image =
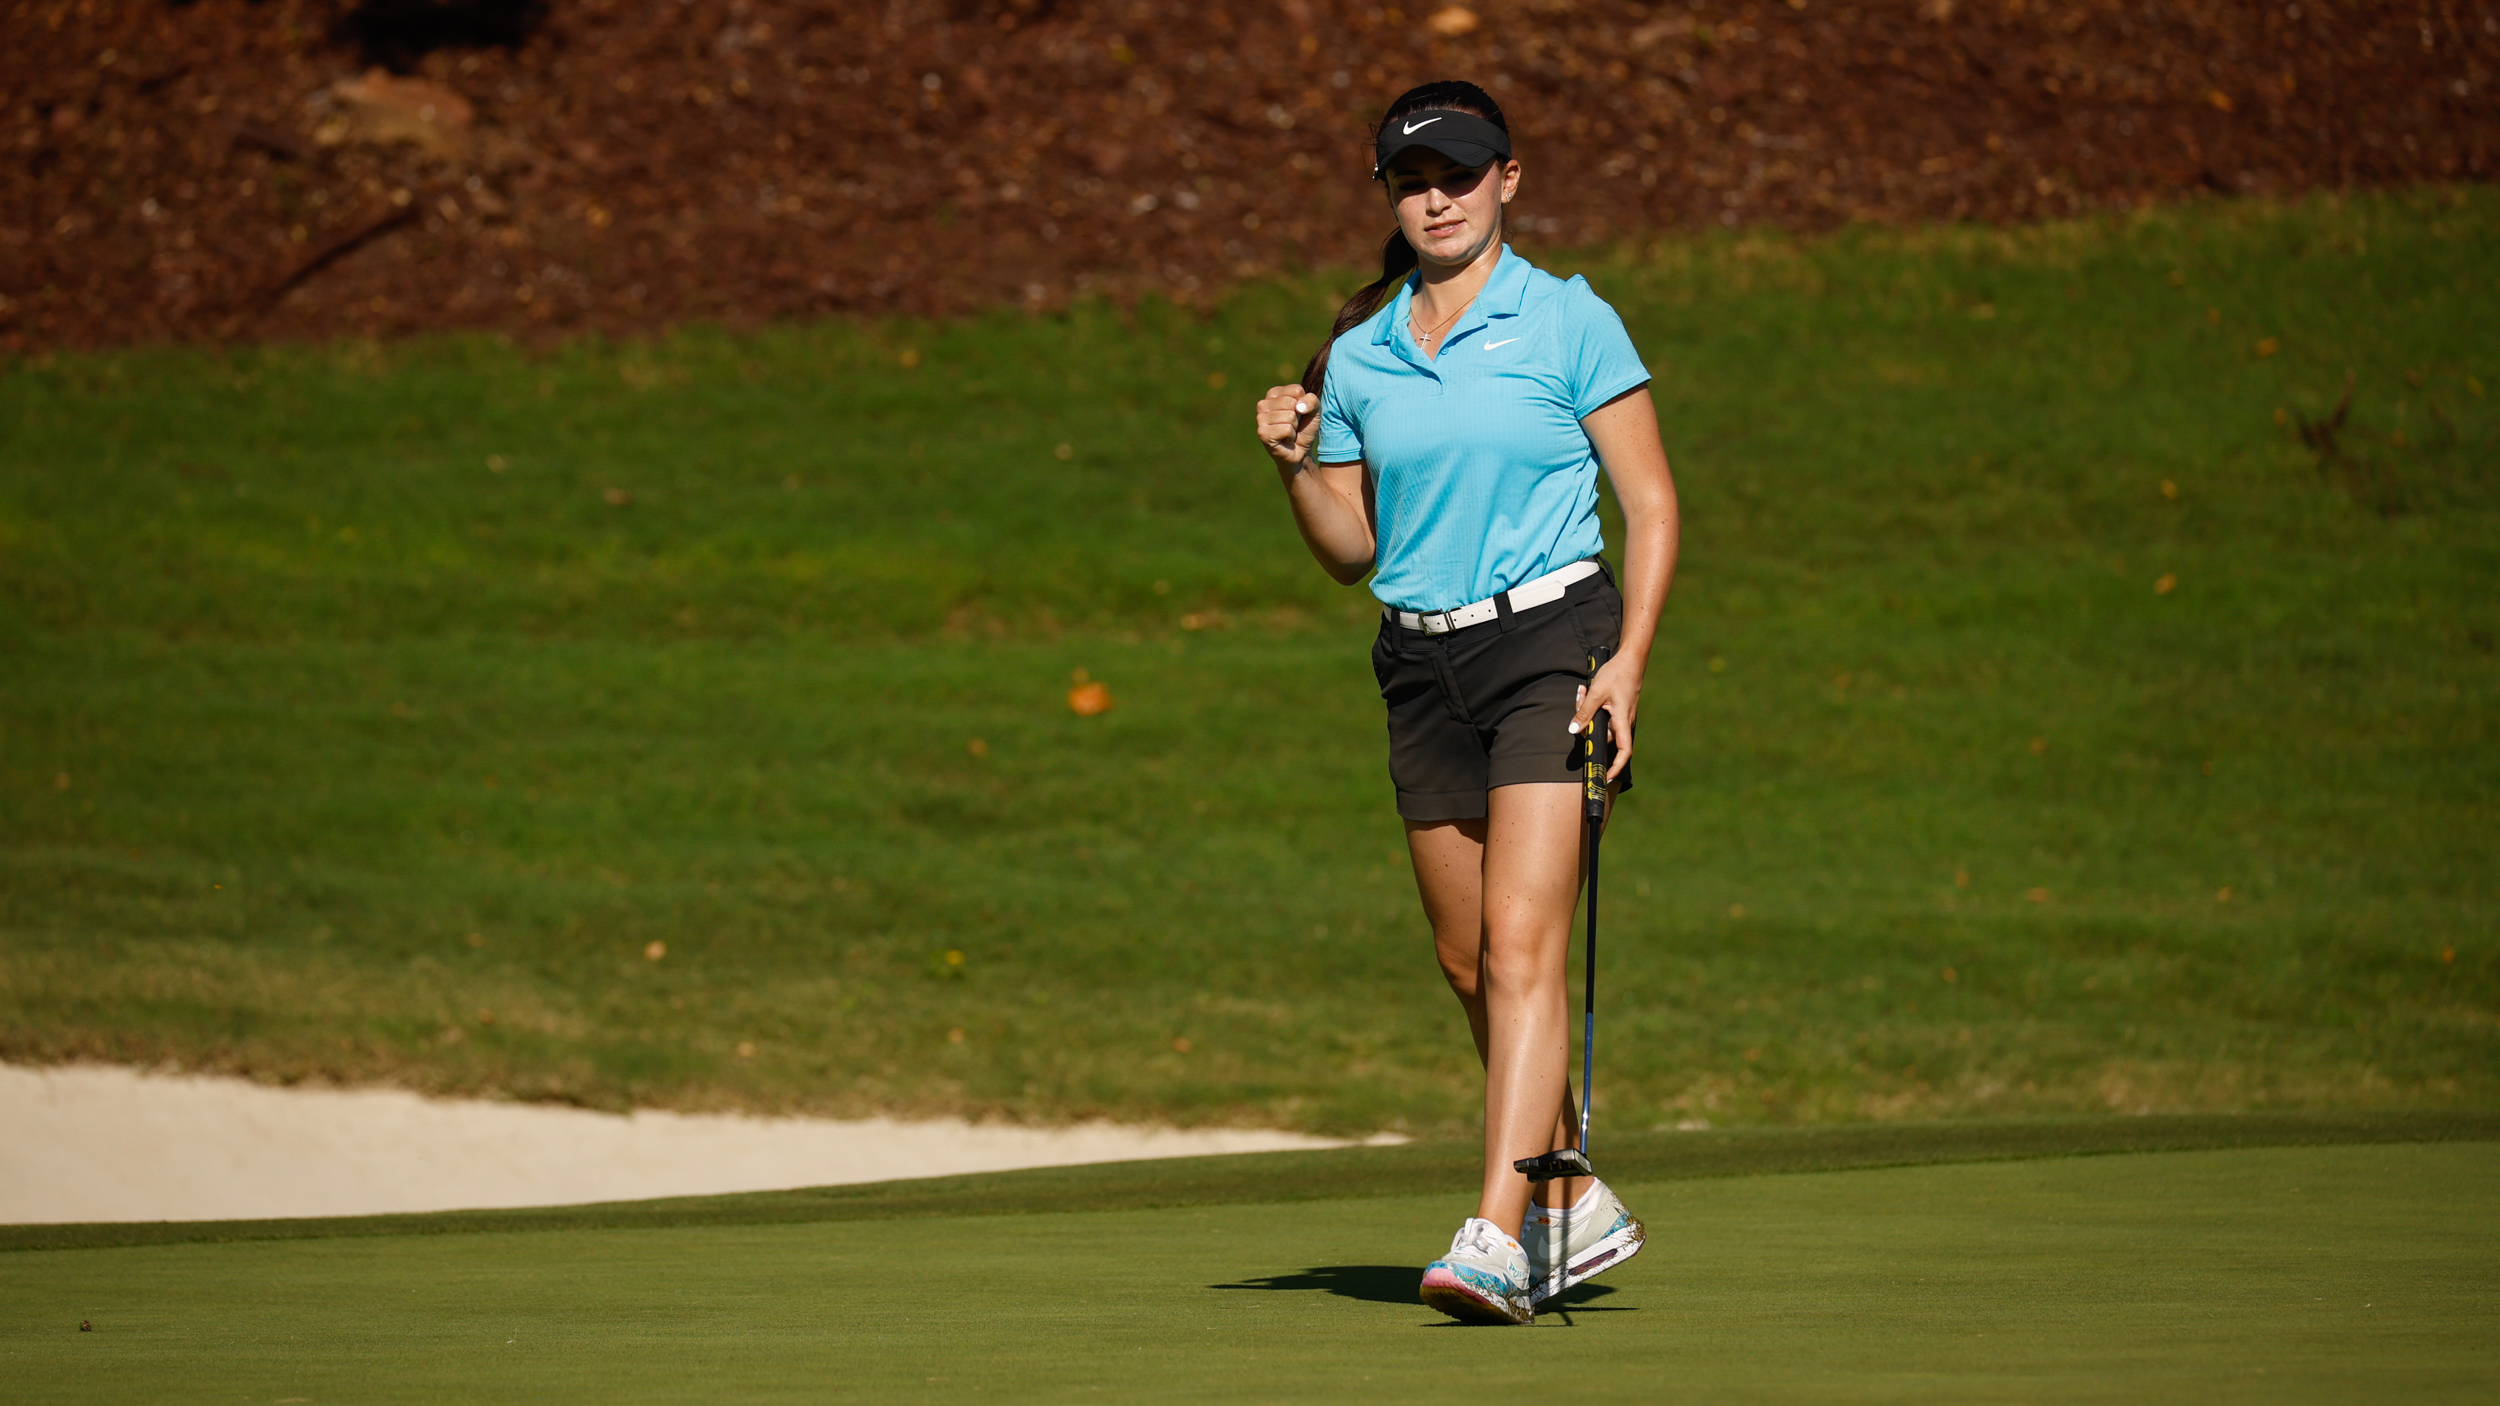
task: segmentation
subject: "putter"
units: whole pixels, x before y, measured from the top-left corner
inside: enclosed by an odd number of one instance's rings
[[[1599,847],[1607,812],[1607,774],[1614,757],[1609,713],[1601,708],[1594,716],[1590,728],[1581,740],[1578,760],[1582,773],[1586,855],[1586,948],[1584,966],[1584,1040],[1578,1145],[1515,1161],[1514,1168],[1536,1184],[1567,1177],[1594,1177],[1588,1154],[1593,1075]],[[1589,658],[1591,678],[1611,656],[1611,649],[1601,646]]]

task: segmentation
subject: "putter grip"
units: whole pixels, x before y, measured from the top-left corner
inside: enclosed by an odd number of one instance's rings
[[[1583,783],[1584,812],[1589,819],[1602,820],[1606,811],[1607,773],[1614,759],[1615,749],[1611,736],[1610,713],[1601,708],[1593,716],[1589,730],[1582,739],[1581,764]],[[1588,658],[1591,677],[1612,657],[1612,648],[1599,645]]]

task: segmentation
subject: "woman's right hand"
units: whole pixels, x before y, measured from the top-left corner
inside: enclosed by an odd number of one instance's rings
[[[1306,392],[1298,385],[1273,386],[1257,405],[1256,430],[1262,444],[1281,469],[1298,470],[1311,463],[1319,428],[1319,396]]]

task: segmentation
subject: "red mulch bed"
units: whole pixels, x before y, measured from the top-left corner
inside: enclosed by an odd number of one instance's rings
[[[343,3],[316,0],[6,0],[0,60],[0,350],[485,328],[540,333],[872,311],[943,314],[1101,293],[1193,299],[1261,271],[1368,260],[1388,222],[1367,179],[1370,120],[1397,90],[1430,77],[1473,76],[1504,100],[1526,165],[1523,243],[1578,246],[1702,224],[2028,220],[2188,195],[2489,179],[2500,156],[2500,9],[2445,0],[2266,3],[2043,3],[2039,0],[1474,1],[1472,30],[1445,10],[1312,0],[1103,3],[1096,0],[553,0],[516,45],[395,51],[435,111],[432,146],[349,125],[337,85],[367,67]],[[474,0],[435,13],[514,10]]]

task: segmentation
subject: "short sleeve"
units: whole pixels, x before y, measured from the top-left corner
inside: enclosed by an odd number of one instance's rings
[[[1584,278],[1575,276],[1567,285],[1569,315],[1561,357],[1570,374],[1574,417],[1580,419],[1617,397],[1651,380],[1617,312],[1591,289]]]
[[[1325,375],[1320,411],[1320,432],[1315,451],[1317,463],[1330,464],[1354,462],[1364,458],[1364,443],[1359,428],[1347,412],[1343,389],[1347,377],[1340,374]],[[1331,362],[1338,360],[1332,353]]]

